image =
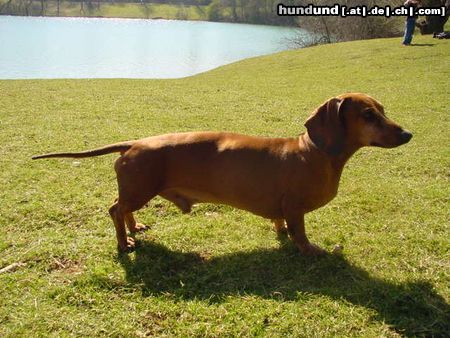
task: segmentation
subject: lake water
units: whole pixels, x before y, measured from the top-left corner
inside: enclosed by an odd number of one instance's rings
[[[166,20],[109,19],[89,18],[65,18],[0,16],[0,79],[73,78],[176,78],[188,76],[215,68],[219,66],[250,57],[268,54],[288,49],[291,45],[288,41],[299,34],[297,29],[283,27],[222,23]]]

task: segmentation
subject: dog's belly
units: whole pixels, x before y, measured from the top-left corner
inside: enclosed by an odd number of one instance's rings
[[[241,195],[237,192],[234,194],[230,195],[225,192],[216,192],[205,190],[197,189],[190,187],[170,187],[160,192],[159,195],[174,203],[184,212],[189,212],[192,205],[199,203],[225,204],[236,208],[248,211],[256,215],[271,219],[282,218],[281,203],[281,198],[277,199],[275,195],[270,198],[262,198],[256,194],[250,194],[248,193]]]
[[[260,216],[268,218],[280,218],[282,213],[281,208],[282,193],[285,189],[286,181],[280,178],[285,176],[283,169],[283,161],[282,156],[270,149],[262,147],[258,148],[244,147],[236,149],[227,149],[222,143],[235,141],[233,139],[227,139],[222,142],[208,142],[183,146],[176,146],[164,148],[164,161],[161,165],[164,169],[163,182],[159,195],[173,202],[184,212],[190,209],[190,205],[197,203],[207,203],[224,204],[248,211]]]

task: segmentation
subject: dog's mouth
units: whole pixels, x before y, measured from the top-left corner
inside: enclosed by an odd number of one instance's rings
[[[392,140],[386,140],[386,142],[381,143],[374,141],[370,143],[371,146],[387,148],[393,148],[407,143],[411,140],[412,136],[413,135],[409,132],[405,130],[400,130],[402,131],[394,136],[396,137]]]
[[[382,147],[382,145],[380,143],[376,142],[371,142],[370,145],[373,146],[378,147]]]

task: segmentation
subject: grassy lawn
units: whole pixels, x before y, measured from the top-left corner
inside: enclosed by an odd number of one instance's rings
[[[305,49],[245,60],[193,77],[175,80],[68,80],[0,81],[0,253],[0,269],[14,263],[23,263],[14,270],[0,275],[0,337],[63,336],[112,336],[121,337],[162,336],[347,336],[370,337],[411,335],[442,336],[449,333],[450,313],[449,207],[450,141],[449,89],[450,44],[446,41],[418,36],[413,40],[421,46],[401,47],[399,38],[352,42]],[[132,255],[117,255],[115,234],[107,209],[117,195],[112,155],[77,161],[69,159],[32,161],[30,156],[46,152],[87,149],[114,142],[169,132],[201,130],[222,130],[269,136],[294,136],[304,131],[303,123],[313,109],[331,96],[351,91],[365,92],[382,101],[389,116],[415,134],[410,144],[390,150],[371,148],[362,149],[351,160],[344,171],[338,196],[329,205],[306,216],[307,232],[312,240],[330,251],[337,242],[344,246],[343,254],[316,259],[303,258],[289,241],[277,239],[268,220],[225,206],[199,205],[191,215],[183,215],[165,200],[156,199],[136,216],[152,228],[137,237],[141,245]]]

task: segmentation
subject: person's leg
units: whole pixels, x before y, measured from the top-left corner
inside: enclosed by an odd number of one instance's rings
[[[406,21],[405,27],[405,31],[403,43],[404,45],[408,45],[411,43],[415,26],[415,19],[413,18],[408,18]]]

